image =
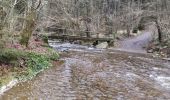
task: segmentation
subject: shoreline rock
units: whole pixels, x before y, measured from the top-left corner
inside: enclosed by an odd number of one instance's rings
[[[101,49],[105,49],[109,47],[107,46],[109,46],[107,42],[101,42],[103,43],[99,43],[97,46],[96,44],[96,48]]]

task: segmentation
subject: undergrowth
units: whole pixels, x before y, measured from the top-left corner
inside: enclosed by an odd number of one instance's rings
[[[10,80],[11,80],[11,77],[18,79],[20,81],[25,81],[31,79],[39,73],[44,70],[50,67],[52,67],[52,61],[57,60],[59,57],[59,55],[53,50],[49,48],[48,51],[48,53],[41,54],[33,52],[29,52],[13,49],[4,49],[0,50],[0,67],[1,69],[2,65],[6,65],[10,66],[9,69],[10,69],[8,73],[13,73],[11,74],[0,74],[0,87],[5,84]],[[3,70],[0,71],[3,72]]]

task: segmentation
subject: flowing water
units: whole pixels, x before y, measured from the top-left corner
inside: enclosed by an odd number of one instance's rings
[[[66,43],[67,44],[62,44],[52,45],[58,50],[62,51],[60,61],[54,63],[54,67],[45,71],[41,73],[34,79],[30,81],[18,84],[8,91],[3,94],[0,98],[2,100],[170,100],[170,61],[162,60],[158,58],[153,58],[151,55],[142,53],[134,53],[130,52],[107,49],[108,50],[90,48],[83,46],[73,45]]]

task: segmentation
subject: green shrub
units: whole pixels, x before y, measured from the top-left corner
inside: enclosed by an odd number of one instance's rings
[[[39,73],[44,70],[52,66],[51,60],[52,62],[52,60],[56,60],[60,57],[59,56],[56,52],[52,52],[52,49],[50,52],[50,56],[49,54],[43,54],[45,55],[39,54],[38,54],[31,52],[27,53],[27,59],[26,63],[27,69],[25,72],[18,76],[16,77],[20,80],[24,80],[31,79]]]
[[[14,68],[12,69],[17,69],[12,72],[17,73],[13,76],[21,81],[25,81],[29,79],[31,79],[39,73],[44,70],[52,66],[52,60],[57,60],[59,57],[60,56],[56,53],[57,52],[51,49],[49,49],[49,53],[43,54],[38,54],[33,52],[29,52],[21,51],[14,49],[2,49],[4,50],[0,50],[1,54],[0,52],[0,63],[4,63],[9,64]],[[20,60],[23,59],[24,61],[24,66],[21,66],[24,68],[19,67],[20,65]],[[0,81],[1,82],[1,79]],[[3,83],[0,83],[1,84]]]
[[[26,76],[30,79],[35,76],[40,72],[44,70],[45,69],[46,69],[51,66],[52,66],[50,62],[50,59],[47,57],[46,56],[34,53],[29,53],[27,54],[28,60],[26,61],[26,65],[28,68],[26,74]]]

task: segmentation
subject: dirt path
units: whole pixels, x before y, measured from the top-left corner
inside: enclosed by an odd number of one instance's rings
[[[147,50],[143,49],[148,46],[149,42],[151,42],[153,38],[152,35],[152,33],[150,32],[143,32],[142,34],[136,37],[130,38],[124,40],[119,43],[121,45],[117,48],[119,48],[123,50],[136,51],[140,52],[144,52]]]

